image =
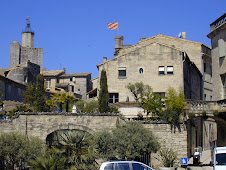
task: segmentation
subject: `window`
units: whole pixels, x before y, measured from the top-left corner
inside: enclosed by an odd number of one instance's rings
[[[118,70],[118,77],[121,78],[126,78],[126,67],[119,67]]]
[[[132,163],[132,166],[134,170],[153,170],[144,165],[139,163]]]
[[[8,85],[8,91],[7,89],[8,93],[8,100],[9,100],[13,99],[11,97],[11,85]]]
[[[51,85],[51,79],[46,79],[46,89],[50,89]]]
[[[22,100],[21,95],[22,95],[22,91],[21,88],[19,88],[17,89],[18,93],[18,101],[21,101]]]
[[[225,56],[223,56],[219,58],[219,66],[221,67],[224,62]]]
[[[113,167],[114,163],[109,163],[111,164],[107,164],[104,168],[104,170],[113,170],[114,165]]]
[[[140,68],[139,71],[140,74],[143,74],[143,68]]]
[[[27,81],[27,76],[24,76],[24,82],[27,83],[28,79]]]
[[[219,57],[221,57],[226,56],[225,43],[223,39],[219,39],[218,41],[218,45]]]
[[[71,77],[70,80],[71,82],[75,82],[75,77]]]
[[[109,93],[109,103],[115,103],[119,102],[119,94],[117,93]]]
[[[165,67],[163,66],[159,66],[159,75],[164,75],[165,73]]]
[[[74,92],[74,86],[71,86],[71,92]]]
[[[173,74],[173,66],[167,66],[167,74]]]
[[[204,63],[204,73],[206,73],[206,63]]]
[[[165,92],[155,92],[154,95],[158,95],[162,97],[165,97]]]
[[[115,166],[115,170],[129,170],[130,169],[129,164],[130,163],[116,163]]]
[[[226,165],[226,153],[220,153],[216,154],[216,165],[222,165]],[[223,167],[225,166],[221,166]],[[220,169],[220,166],[219,167]]]
[[[204,95],[204,99],[206,102],[207,98],[207,95],[205,93]]]

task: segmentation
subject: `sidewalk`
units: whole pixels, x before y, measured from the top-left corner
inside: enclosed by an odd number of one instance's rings
[[[205,165],[210,164],[211,158],[211,150],[207,150],[202,152],[202,156],[200,158],[200,165]],[[193,158],[192,156],[188,162],[188,164],[192,165],[193,163]]]
[[[193,156],[188,162],[187,170],[213,170],[213,167],[209,166],[203,166],[205,165],[209,165],[211,160],[211,150],[207,150],[202,152],[202,156],[200,158],[200,164],[196,166],[193,165]]]

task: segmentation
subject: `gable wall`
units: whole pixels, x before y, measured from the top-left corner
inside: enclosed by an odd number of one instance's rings
[[[125,87],[129,83],[135,84],[134,83],[142,81],[144,84],[148,84],[152,87],[154,92],[166,92],[169,87],[173,87],[177,89],[181,86],[183,87],[183,77],[182,60],[182,56],[181,52],[172,48],[155,43],[150,45],[143,47],[138,48],[131,52],[122,56],[113,59],[99,66],[99,73],[104,67],[107,73],[108,85],[108,89],[109,93],[119,93],[119,102],[126,101],[128,95],[130,101],[134,101],[134,98],[130,91]],[[159,75],[158,68],[159,70],[159,66],[167,66],[174,66],[174,75]],[[126,67],[126,78],[118,78],[118,67]],[[143,68],[143,74],[139,74],[139,68]]]

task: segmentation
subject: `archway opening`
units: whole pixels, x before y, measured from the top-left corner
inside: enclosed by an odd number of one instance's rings
[[[79,136],[91,135],[91,134],[85,131],[74,129],[70,130],[72,129],[63,129],[61,130],[57,130],[49,134],[46,138],[46,143],[49,148],[52,148],[54,146],[58,146],[64,144],[70,140],[73,140],[71,139]]]

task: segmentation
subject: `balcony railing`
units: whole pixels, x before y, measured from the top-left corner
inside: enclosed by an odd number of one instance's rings
[[[193,100],[186,100],[187,105],[189,108],[189,112],[192,113],[202,113],[204,111],[207,113],[213,113],[214,111],[221,112],[226,112],[226,98],[225,100],[215,101],[209,101]]]

